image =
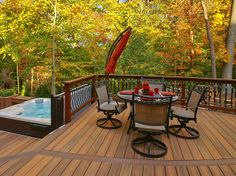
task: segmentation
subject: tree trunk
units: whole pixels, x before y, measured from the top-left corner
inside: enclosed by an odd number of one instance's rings
[[[19,64],[17,59],[16,64],[16,69],[17,83],[17,92],[19,95],[20,91],[20,85],[19,72]]]
[[[51,87],[51,94],[54,95],[56,94],[55,84],[56,78],[55,72],[56,66],[56,49],[55,34],[54,35],[55,30],[54,29],[55,29],[57,14],[57,0],[55,0],[54,9],[53,25],[53,32],[52,45],[52,72]]]
[[[232,5],[231,18],[230,23],[228,31],[227,40],[226,46],[229,57],[229,62],[225,63],[224,62],[223,71],[223,78],[228,79],[232,79],[233,68],[234,60],[234,51],[236,39],[236,0],[234,0],[232,1]]]
[[[206,3],[202,0],[201,1],[202,7],[203,9],[205,22],[207,31],[207,35],[210,47],[210,51],[211,65],[211,70],[212,78],[216,78],[217,77],[216,74],[216,63],[215,59],[216,61],[215,54],[214,45],[211,34],[210,30],[210,26],[208,18],[207,11],[205,4]]]
[[[35,69],[31,68],[31,76],[30,87],[30,91],[31,93],[30,92],[31,96],[32,96],[34,92],[34,70]]]

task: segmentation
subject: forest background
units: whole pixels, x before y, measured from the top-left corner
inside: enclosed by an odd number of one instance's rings
[[[217,77],[223,77],[223,66],[231,61],[227,49],[227,39],[233,4],[231,0],[119,0],[5,0],[0,3],[0,79],[1,89],[15,91],[23,95],[49,96],[54,90],[50,86],[53,81],[57,88],[57,92],[61,92],[64,81],[95,73],[104,73],[104,68],[108,52],[115,38],[127,27],[132,27],[132,34],[127,46],[117,64],[116,74],[160,75],[169,76],[204,77],[212,77],[212,46],[214,50]],[[206,13],[209,24],[208,28],[213,42],[210,48],[209,42],[209,34],[206,27]],[[233,58],[234,68],[231,77],[236,79],[235,54]],[[205,12],[202,4],[206,6]]]

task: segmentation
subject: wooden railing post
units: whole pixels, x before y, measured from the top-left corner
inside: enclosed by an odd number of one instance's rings
[[[181,104],[184,105],[185,105],[185,81],[181,80],[180,85],[181,83]]]
[[[66,84],[65,84],[64,88],[65,96],[65,124],[69,123],[71,120],[71,101],[70,86]]]

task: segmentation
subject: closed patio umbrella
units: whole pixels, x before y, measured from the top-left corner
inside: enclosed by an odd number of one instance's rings
[[[126,45],[131,34],[132,27],[128,27],[127,29],[120,34],[114,42],[108,54],[105,67],[105,71],[106,75],[109,75],[110,73],[114,74],[115,73],[116,65],[117,62]]]

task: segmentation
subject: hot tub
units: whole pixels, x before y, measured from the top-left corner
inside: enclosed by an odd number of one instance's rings
[[[3,130],[24,134],[37,137],[42,137],[50,131],[51,121],[51,99],[47,98],[35,98],[37,99],[32,99],[23,103],[8,107],[1,110],[0,111],[0,129]]]

